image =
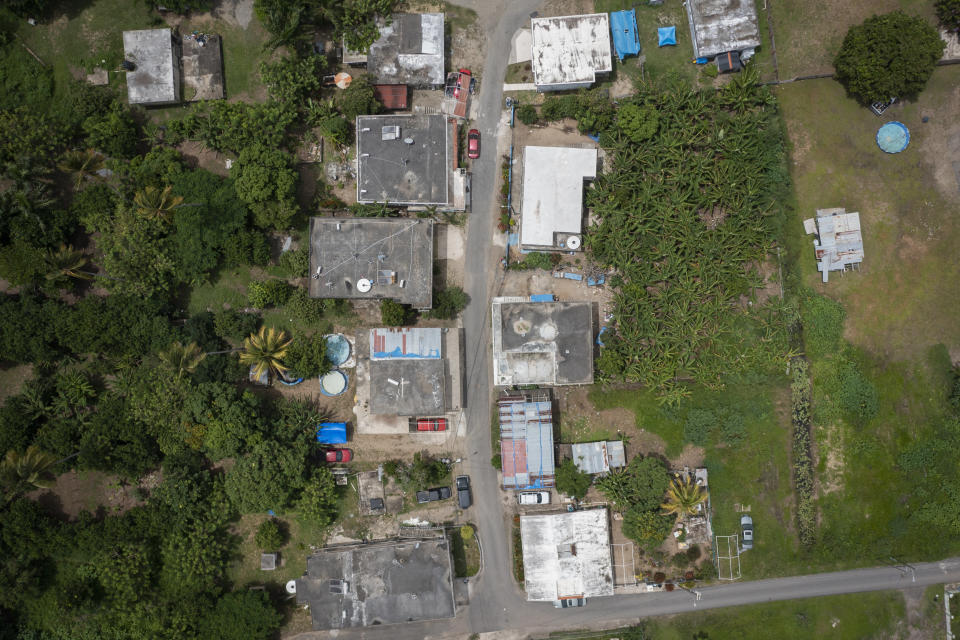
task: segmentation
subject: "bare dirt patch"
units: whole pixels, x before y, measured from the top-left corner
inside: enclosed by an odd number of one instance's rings
[[[162,478],[159,470],[143,477],[138,485],[125,484],[116,476],[97,471],[80,471],[72,470],[59,476],[53,488],[31,492],[28,496],[43,505],[53,513],[62,517],[74,519],[83,511],[94,513],[101,509],[111,514],[119,514],[143,503],[142,497],[137,497],[138,489],[148,492],[160,484]]]
[[[33,364],[24,364],[0,368],[0,406],[3,405],[8,397],[18,394],[25,383],[33,377]]]
[[[186,159],[189,166],[196,168],[199,167],[217,175],[224,177],[229,176],[229,171],[226,167],[227,156],[221,153],[207,147],[204,143],[197,141],[186,141],[176,147]]]

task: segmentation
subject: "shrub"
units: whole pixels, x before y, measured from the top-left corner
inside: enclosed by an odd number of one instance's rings
[[[274,62],[261,62],[259,71],[264,84],[268,87],[270,95],[279,102],[289,104],[295,107],[302,103],[310,97],[320,91],[321,85],[321,80],[326,68],[326,59],[318,55],[310,55],[303,57],[297,57],[293,56],[283,57]]]
[[[382,299],[380,305],[381,319],[384,324],[388,326],[402,326],[408,322],[412,314],[412,310],[406,305],[402,304],[390,299]]]
[[[475,532],[472,526],[468,525],[462,525],[459,530],[461,538],[466,541],[474,539]]]
[[[285,308],[290,314],[305,324],[315,328],[326,330],[330,323],[324,323],[323,317],[324,311],[327,305],[327,300],[310,298],[306,290],[300,287],[295,287],[286,303]]]
[[[560,256],[556,254],[544,252],[532,252],[525,255],[521,261],[510,265],[511,269],[523,270],[534,269],[552,270],[560,261]]]
[[[248,284],[247,289],[247,293],[249,304],[254,307],[260,309],[264,309],[270,307],[279,307],[285,304],[290,297],[292,288],[289,284],[281,280],[268,280],[264,281],[253,281]]]
[[[120,102],[115,102],[110,111],[105,114],[93,115],[87,118],[82,125],[87,137],[86,142],[88,146],[95,148],[112,157],[123,158],[132,158],[135,154],[140,135],[139,130],[129,111]]]
[[[935,5],[936,14],[941,25],[949,31],[957,32],[960,31],[960,0],[936,0]]]
[[[214,332],[219,336],[225,338],[230,338],[239,341],[248,336],[256,331],[260,324],[260,319],[258,315],[239,312],[233,309],[221,309],[216,312],[213,319],[214,325]]]
[[[794,481],[797,494],[797,515],[798,535],[802,546],[809,548],[814,544],[816,535],[816,510],[813,500],[814,481],[811,451],[810,410],[811,389],[807,361],[798,358],[793,361],[793,378],[791,384],[791,402],[792,408]]]
[[[305,246],[299,249],[283,252],[279,259],[279,266],[286,270],[290,277],[302,278],[308,276],[309,266],[309,250]]]
[[[334,476],[327,467],[318,467],[307,482],[297,504],[300,520],[308,524],[325,527],[333,523],[336,519],[338,511],[338,496]]]
[[[336,106],[343,116],[349,122],[354,122],[357,116],[377,114],[383,107],[374,96],[374,89],[369,76],[365,74],[353,78],[351,84],[345,89],[336,93]]]
[[[573,460],[569,459],[565,459],[559,466],[556,471],[556,487],[558,491],[579,500],[584,498],[591,484],[591,479],[590,475],[583,472],[578,469]],[[499,455],[496,459],[500,460]]]
[[[629,103],[621,106],[617,113],[617,127],[633,142],[642,142],[651,138],[655,135],[659,126],[659,116],[655,107],[651,105],[640,105]]]
[[[652,549],[660,546],[670,533],[676,518],[669,516],[665,516],[655,511],[645,510],[637,506],[633,506],[624,514],[623,523],[623,534],[645,549]]]
[[[739,413],[728,412],[722,419],[720,423],[720,440],[728,444],[734,444],[738,443],[746,437],[746,429],[743,418]]]
[[[540,119],[536,108],[532,105],[526,104],[521,104],[516,110],[515,115],[520,121],[526,125],[531,125],[535,123]]]
[[[441,319],[455,319],[470,301],[469,295],[464,292],[461,287],[453,286],[441,290],[434,293],[433,307],[429,313],[429,317]]]
[[[562,96],[548,96],[544,101],[540,109],[540,113],[544,120],[551,121],[559,120],[565,118],[575,118],[577,114],[577,97],[574,95],[564,95]]]
[[[501,456],[498,452],[491,457],[491,464],[497,471],[502,470],[502,460]]]
[[[685,440],[698,446],[706,446],[709,438],[710,433],[715,427],[717,423],[717,416],[713,411],[700,409],[692,409],[688,414],[684,428],[684,436]]]
[[[75,195],[71,203],[71,212],[88,233],[93,233],[103,229],[111,222],[119,200],[113,190],[107,184],[92,184]]]
[[[691,563],[695,563],[700,558],[701,554],[701,550],[698,544],[691,544],[686,551],[687,560]],[[692,575],[687,579],[692,579]]]
[[[624,470],[612,473],[597,481],[597,486],[618,511],[625,511],[636,506],[642,511],[649,511],[657,509],[662,501],[670,482],[669,475],[665,466],[660,460],[651,456],[645,457],[635,456]]]
[[[282,529],[278,521],[274,518],[269,518],[259,526],[255,535],[255,542],[258,548],[264,551],[276,551],[284,544],[284,537]]]
[[[286,351],[284,362],[290,369],[292,373],[305,377],[312,377],[322,375],[329,371],[331,366],[326,354],[326,341],[322,334],[318,333],[310,337],[300,334],[296,335]]]
[[[946,46],[936,29],[920,17],[909,16],[901,11],[880,15],[875,15],[860,24],[850,28],[834,61],[837,80],[844,84],[849,93],[865,103],[888,100],[892,97],[914,98],[922,91]]]
[[[878,399],[877,392],[874,386],[859,370],[856,366],[851,363],[842,374],[841,387],[838,396],[839,406],[849,420],[858,425],[863,425],[875,416],[878,410]]]

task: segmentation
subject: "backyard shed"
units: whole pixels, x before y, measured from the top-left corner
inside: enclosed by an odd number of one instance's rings
[[[761,43],[755,0],[687,0],[685,4],[688,16],[695,58],[712,58],[722,53],[736,51],[748,58]]]
[[[602,474],[609,473],[611,469],[621,468],[627,465],[623,440],[614,441],[583,443],[576,443],[571,446],[571,453],[572,459],[579,470],[588,474]]]
[[[844,208],[834,208],[830,209],[817,209],[815,218],[803,220],[806,233],[815,235],[814,244],[818,270],[822,273],[822,281],[827,283],[829,271],[844,271],[857,268],[864,259],[864,251],[859,216],[858,212],[846,212]]]
[[[373,86],[374,90],[374,97],[388,110],[403,110],[407,109],[408,103],[408,87],[404,84],[377,84]]]

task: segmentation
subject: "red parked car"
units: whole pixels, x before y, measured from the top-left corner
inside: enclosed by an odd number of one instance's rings
[[[468,157],[471,159],[477,159],[480,155],[480,132],[476,129],[471,129],[468,133]]]
[[[329,463],[350,462],[353,457],[351,449],[339,448],[327,449],[325,452],[325,460]]]
[[[426,419],[422,418],[417,420],[417,431],[447,431],[447,422],[445,418],[433,419]]]

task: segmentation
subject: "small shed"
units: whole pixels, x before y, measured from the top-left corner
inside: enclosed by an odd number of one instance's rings
[[[719,73],[727,73],[736,72],[740,70],[742,66],[739,52],[733,51],[718,54],[715,59]]]
[[[822,273],[823,282],[827,282],[829,271],[844,271],[858,268],[864,257],[863,243],[858,212],[846,212],[844,208],[817,209],[816,217],[804,220],[805,233],[815,235],[814,244],[818,270]]]
[[[260,568],[263,571],[274,571],[277,567],[278,553],[261,553]]]
[[[373,84],[375,98],[388,110],[406,110],[408,106],[408,87],[404,84]]]
[[[623,441],[618,440],[604,442],[576,443],[571,446],[571,455],[574,463],[580,471],[589,474],[607,474],[612,469],[623,468],[626,464],[626,457]]]

